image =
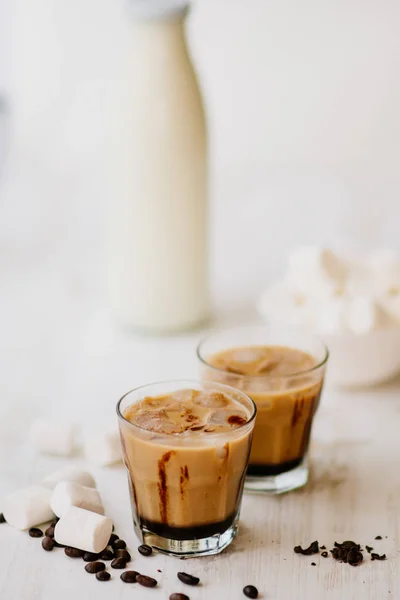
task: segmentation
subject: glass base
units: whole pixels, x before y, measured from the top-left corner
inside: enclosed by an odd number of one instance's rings
[[[147,544],[151,546],[156,550],[160,552],[171,556],[184,557],[192,557],[207,556],[220,553],[234,540],[238,532],[238,516],[234,522],[225,532],[205,538],[189,540],[175,540],[160,536],[150,531],[145,526],[137,532],[138,536]]]
[[[301,487],[307,483],[309,471],[307,457],[304,457],[301,463],[296,467],[278,475],[256,475],[246,476],[244,488],[246,492],[274,494],[279,494],[291,491]]]

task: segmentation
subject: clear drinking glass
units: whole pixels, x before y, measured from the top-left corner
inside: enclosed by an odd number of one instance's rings
[[[117,404],[120,433],[128,476],[134,527],[139,539],[162,552],[179,556],[209,555],[219,553],[230,544],[237,534],[240,509],[256,411],[255,403],[241,391],[213,382],[171,381],[147,385],[128,392]],[[197,435],[170,433],[158,433],[144,429],[126,419],[124,415],[128,407],[148,397],[160,396],[187,389],[203,391],[218,391],[235,400],[245,411],[248,416],[247,422],[227,432],[219,433],[202,433]]]
[[[252,398],[257,406],[257,415],[250,458],[244,490],[272,493],[280,493],[289,491],[305,485],[308,479],[308,449],[313,419],[318,406],[323,385],[325,369],[329,354],[327,349],[317,337],[302,332],[260,327],[241,327],[212,334],[199,344],[197,353],[200,364],[201,379],[217,381],[242,390]],[[314,357],[314,366],[308,369],[279,376],[271,375],[250,376],[238,374],[227,369],[217,368],[212,365],[213,357],[229,349],[242,349],[261,346],[279,346],[301,350]]]

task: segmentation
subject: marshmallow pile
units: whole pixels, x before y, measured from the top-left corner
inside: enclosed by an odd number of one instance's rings
[[[8,524],[20,530],[28,529],[50,521],[56,516],[60,518],[55,526],[54,539],[60,544],[89,552],[99,553],[106,548],[112,531],[112,520],[104,516],[104,509],[100,495],[96,488],[96,484],[91,474],[73,467],[67,467],[48,476],[40,484],[31,486],[15,492],[6,497],[3,503],[3,514]]]
[[[109,466],[121,461],[122,457],[120,438],[118,430],[108,428],[100,428],[98,432],[88,433],[83,436],[83,442],[82,447],[79,442],[79,429],[76,424],[62,421],[43,418],[39,418],[32,423],[29,434],[29,440],[32,447],[39,453],[67,457],[77,453],[82,450],[85,458],[92,463],[101,466]]]
[[[376,330],[400,325],[400,259],[394,251],[383,248],[361,261],[352,261],[339,256],[329,249],[315,246],[304,246],[296,249],[290,254],[287,270],[283,277],[263,292],[258,304],[259,313],[267,320],[290,326],[300,327],[324,335],[349,334],[364,335]]]

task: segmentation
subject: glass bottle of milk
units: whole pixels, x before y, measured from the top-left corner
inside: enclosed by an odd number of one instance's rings
[[[185,21],[188,5],[180,0],[131,0],[133,18],[129,25],[131,29],[131,52],[125,67],[119,75],[118,94],[111,118],[112,124],[107,153],[107,176],[111,189],[108,199],[109,208],[106,223],[108,244],[109,299],[114,318],[121,324],[129,328],[157,333],[181,330],[198,325],[207,318],[209,308],[207,258],[207,160],[206,128],[203,102],[185,40]]]

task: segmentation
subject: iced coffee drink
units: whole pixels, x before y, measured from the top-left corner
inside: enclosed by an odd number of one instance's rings
[[[249,459],[255,412],[254,403],[242,392],[217,383],[169,382],[144,387],[129,393],[120,401],[118,409],[121,437],[128,474],[135,531],[144,541],[162,551],[179,555],[211,554],[222,551],[236,535],[245,475]]]
[[[257,406],[257,415],[247,476],[246,488],[259,491],[280,492],[290,490],[305,484],[308,477],[307,456],[313,419],[318,406],[322,389],[325,364],[327,357],[326,349],[319,343],[302,343],[298,335],[289,346],[290,340],[287,335],[279,344],[279,336],[270,338],[265,334],[266,343],[251,343],[253,337],[249,335],[250,344],[245,345],[246,336],[237,340],[237,345],[228,345],[223,348],[210,345],[211,338],[200,345],[199,354],[202,364],[202,376],[206,379],[212,379],[232,386],[243,391],[253,399]],[[261,341],[262,337],[257,336],[257,342]]]

